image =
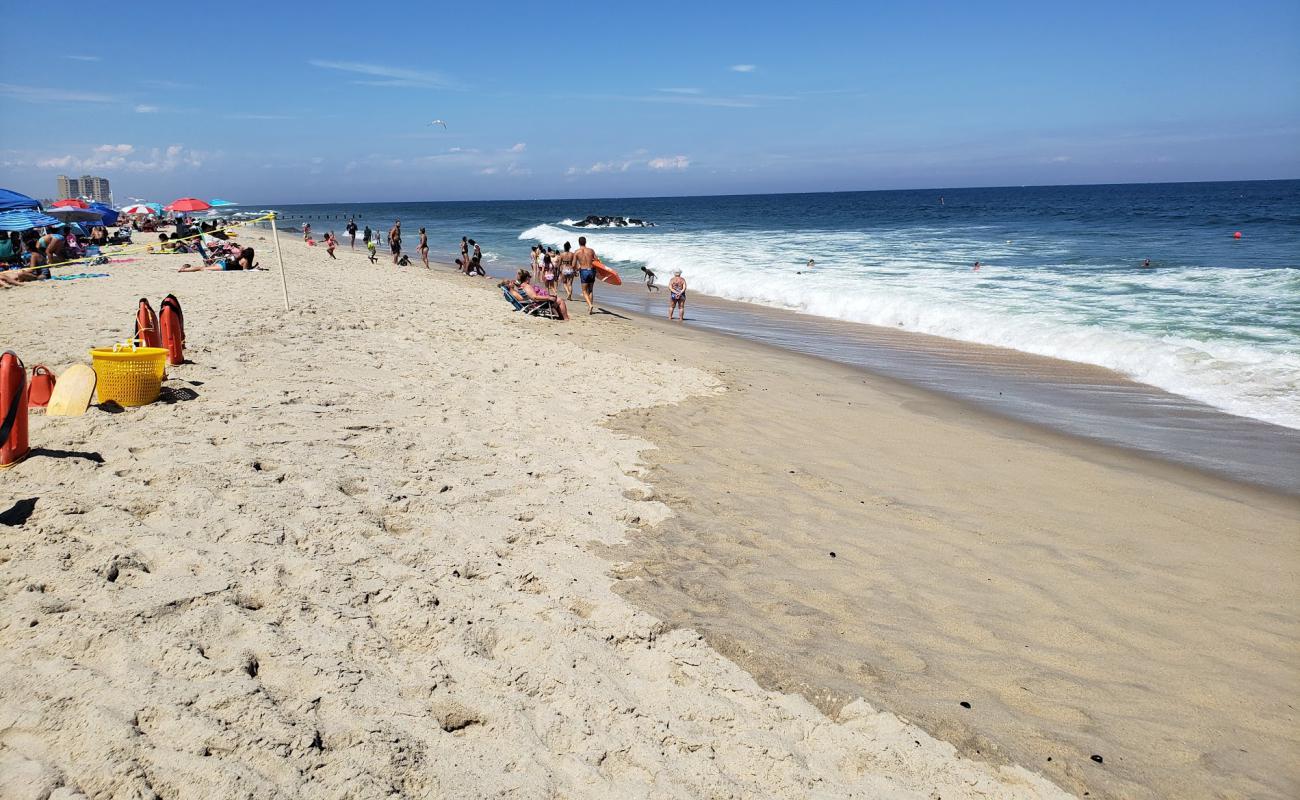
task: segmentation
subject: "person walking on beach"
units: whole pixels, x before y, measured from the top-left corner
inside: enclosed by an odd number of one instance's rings
[[[682,275],[680,270],[675,270],[674,275],[669,284],[670,294],[670,307],[669,316],[670,322],[674,317],[674,312],[680,307],[680,321],[684,322],[685,305],[687,284]]]
[[[350,238],[350,249],[355,249],[356,236],[358,228],[355,222],[355,219],[350,219],[346,227],[346,230]]]
[[[367,247],[374,237],[374,233],[368,224],[364,229],[363,234],[363,247]]]
[[[586,236],[579,236],[579,249],[573,255],[578,270],[582,294],[589,307],[589,314],[594,314],[594,285],[596,278],[596,272],[594,266],[597,256],[593,249],[587,246]]]
[[[575,270],[572,264],[565,266],[561,266],[560,270],[561,282],[566,291],[566,299],[571,302],[573,298],[573,286],[575,275]],[[554,254],[553,248],[549,248],[549,253]]]
[[[327,252],[331,259],[337,260],[337,256],[335,254],[337,243],[336,239],[332,231],[329,231],[325,236],[325,240]]]
[[[469,260],[469,245],[467,237],[463,236],[461,241],[460,250],[461,257],[460,262],[462,270],[468,270]]]
[[[647,291],[656,291],[660,288],[656,283],[656,275],[654,271],[642,265],[641,270],[644,274],[645,284]]]
[[[303,227],[303,239],[305,242],[309,242],[312,240],[311,231],[311,227],[310,223],[304,222]]]
[[[368,252],[369,261],[373,264],[377,263],[377,237],[366,239],[366,248]]]
[[[424,264],[426,268],[430,268],[428,257],[428,244],[426,230],[423,226],[419,230],[419,242],[418,249]]]
[[[401,235],[400,220],[396,220],[393,226],[388,233],[388,240],[392,257],[393,265],[397,265],[401,254]]]

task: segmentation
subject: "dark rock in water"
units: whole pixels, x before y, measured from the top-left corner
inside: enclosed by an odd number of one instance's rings
[[[653,227],[654,223],[638,219],[619,216],[589,215],[584,220],[574,223],[573,227]]]

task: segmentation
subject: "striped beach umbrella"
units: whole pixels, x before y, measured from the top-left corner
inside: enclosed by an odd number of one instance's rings
[[[23,231],[35,228],[61,224],[61,220],[33,209],[17,209],[8,211],[0,212],[0,231]]]
[[[134,204],[120,209],[120,214],[131,215],[156,215],[155,211],[149,204]]]

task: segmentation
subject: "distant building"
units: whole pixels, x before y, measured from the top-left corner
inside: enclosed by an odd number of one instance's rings
[[[59,175],[57,179],[57,187],[58,199],[81,198],[94,202],[98,202],[112,205],[112,195],[109,181],[105,178],[88,175],[83,175],[80,179]]]

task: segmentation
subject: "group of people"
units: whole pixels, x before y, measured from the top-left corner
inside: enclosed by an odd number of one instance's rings
[[[87,235],[79,236],[81,228],[70,225],[53,225],[20,232],[14,231],[0,234],[0,285],[7,287],[50,278],[49,267],[72,260],[99,254],[99,248],[114,244],[130,242],[130,229],[122,228],[111,235],[104,225],[93,226]]]
[[[559,319],[570,319],[566,303],[573,300],[574,284],[578,284],[589,314],[595,314],[595,285],[597,278],[597,254],[588,244],[585,236],[579,236],[576,250],[568,241],[560,249],[538,245],[531,247],[530,269],[519,270],[515,278],[497,284],[510,292],[512,297],[522,303],[540,303],[553,307]],[[481,247],[474,239],[462,235],[459,256],[454,262],[459,271],[469,276],[486,276]],[[685,320],[686,281],[678,269],[669,283],[669,319]],[[401,220],[396,220],[386,235],[393,264],[401,266],[409,265],[412,260],[402,252]],[[361,232],[361,238],[371,263],[377,263],[379,234],[367,224]],[[430,266],[428,237],[425,227],[420,227],[417,249],[419,257],[426,268]],[[355,249],[359,225],[351,218],[345,228],[351,249]],[[328,231],[323,239],[329,256],[334,259],[338,243],[333,231]],[[657,290],[654,271],[644,268],[647,291]],[[303,237],[307,244],[315,246],[310,222],[304,222]]]

